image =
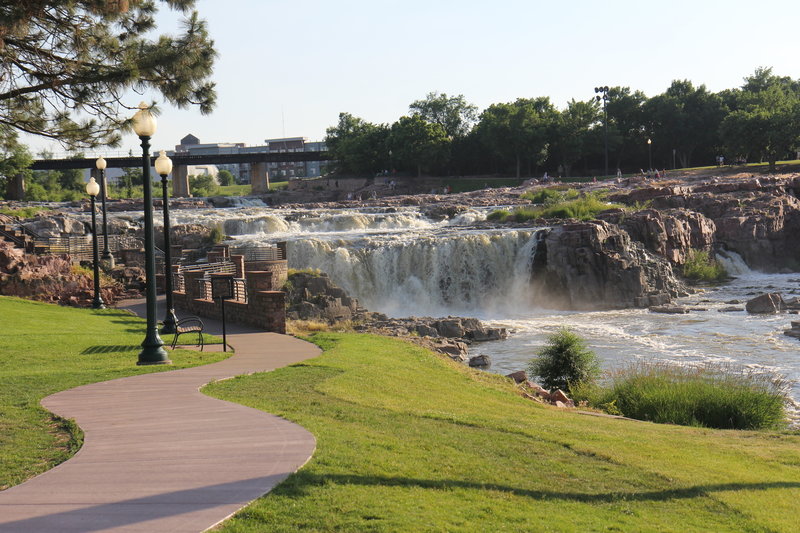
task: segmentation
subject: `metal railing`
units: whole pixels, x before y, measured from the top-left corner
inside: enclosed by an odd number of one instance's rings
[[[92,243],[92,234],[79,236],[42,238],[36,239],[35,244],[43,255],[60,255],[65,254],[70,256],[73,262],[88,261],[93,260]],[[117,252],[126,249],[144,249],[143,239],[126,235],[109,235],[108,248],[111,252]],[[103,235],[98,235],[98,248],[104,250],[104,239]],[[163,257],[164,253],[161,249],[155,248],[156,258]]]
[[[233,299],[239,302],[248,303],[248,296],[246,280],[242,278],[234,278],[233,283]]]
[[[245,247],[229,248],[229,253],[232,255],[243,255],[245,261],[263,261],[286,260],[286,247],[284,242],[277,245],[262,247]]]

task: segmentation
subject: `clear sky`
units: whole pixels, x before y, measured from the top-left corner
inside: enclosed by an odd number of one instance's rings
[[[320,141],[344,110],[373,123],[392,123],[408,111],[408,105],[432,91],[463,96],[481,110],[493,103],[512,101],[520,97],[548,96],[561,109],[570,99],[585,100],[593,97],[595,85],[627,86],[651,96],[662,93],[674,79],[688,79],[713,91],[742,86],[742,79],[760,66],[772,67],[775,74],[800,78],[800,34],[795,27],[800,18],[800,3],[795,0],[592,1],[484,0],[198,0],[197,9],[208,24],[219,54],[214,75],[219,99],[215,113],[204,117],[195,109],[179,110],[163,104],[153,149],[172,148],[188,132],[207,142],[243,142],[255,146],[267,138],[301,136]],[[160,33],[175,32],[177,18],[162,6]],[[139,151],[138,140],[130,133],[119,149]],[[48,143],[26,138],[35,152]],[[135,106],[142,97],[131,93],[129,105]]]

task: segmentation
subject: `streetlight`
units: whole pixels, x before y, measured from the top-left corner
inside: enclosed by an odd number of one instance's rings
[[[653,167],[652,164],[652,151],[651,149],[652,141],[649,137],[647,140],[648,147],[649,163],[649,170],[651,171]]]
[[[106,202],[107,190],[105,176],[105,171],[107,164],[106,160],[101,156],[96,161],[96,167],[99,171],[100,179],[100,191],[102,192],[101,205],[103,218],[102,219],[103,237],[104,247],[102,257],[104,261],[109,261],[113,259],[109,249],[108,239],[107,222]]]
[[[150,170],[151,162],[149,153],[150,137],[156,132],[157,122],[146,104],[142,101],[139,105],[139,110],[132,118],[133,129],[140,139],[143,152],[142,159],[143,181],[144,221],[145,255],[146,292],[146,303],[147,327],[146,336],[141,345],[143,349],[139,354],[138,365],[164,364],[171,363],[163,346],[164,344],[158,333],[156,313],[155,257],[154,248],[152,184],[150,176]]]
[[[170,158],[166,156],[165,150],[161,150],[159,156],[155,161],[155,170],[161,176],[163,207],[163,227],[164,237],[165,271],[166,312],[161,331],[162,334],[169,334],[176,333],[176,328],[177,318],[174,311],[172,288],[172,265],[171,256],[170,233],[169,207],[167,185],[167,176],[172,172],[172,162]]]
[[[100,187],[92,176],[84,189],[90,197],[91,205],[91,224],[93,251],[93,259],[94,293],[92,304],[92,309],[103,309],[105,306],[100,294],[99,260],[96,219],[96,209],[95,200],[97,195],[100,191]]]
[[[603,105],[604,119],[604,156],[605,166],[604,168],[605,172],[604,176],[608,177],[608,127],[607,104],[609,98],[608,94],[609,90],[609,86],[604,86],[594,88],[595,93],[601,93],[602,97],[598,94],[596,95],[596,99],[599,103],[602,99]]]

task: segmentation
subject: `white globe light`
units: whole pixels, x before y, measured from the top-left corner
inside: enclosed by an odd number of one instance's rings
[[[86,191],[88,195],[93,196],[97,196],[100,191],[100,186],[96,181],[94,177],[91,177],[86,185]]]
[[[142,102],[139,105],[139,111],[132,117],[133,123],[133,128],[136,134],[140,137],[150,137],[155,133],[157,126],[156,118],[152,115],[146,103]]]
[[[104,170],[106,168],[107,164],[106,160],[101,156],[96,160],[96,168],[100,170]]]
[[[155,169],[158,174],[162,176],[165,176],[171,173],[172,169],[172,160],[168,157],[166,155],[165,151],[161,149],[159,157],[155,161]]]

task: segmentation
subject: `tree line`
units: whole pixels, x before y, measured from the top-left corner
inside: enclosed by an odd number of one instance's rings
[[[687,80],[675,80],[664,93],[648,98],[643,92],[626,87],[605,87],[594,90],[598,94],[586,100],[571,100],[564,109],[556,109],[549,97],[519,98],[513,102],[493,104],[481,112],[462,95],[454,96],[433,92],[409,105],[409,113],[392,124],[374,124],[348,113],[340,113],[338,123],[327,129],[326,144],[336,162],[336,172],[343,175],[371,176],[387,171],[408,175],[536,175],[547,172],[564,176],[603,174],[605,165],[605,147],[607,142],[609,169],[630,172],[651,167],[680,168],[715,164],[720,156],[727,162],[768,162],[773,171],[777,160],[794,156],[800,133],[800,80],[774,75],[771,68],[757,68],[740,87],[714,93]]]

